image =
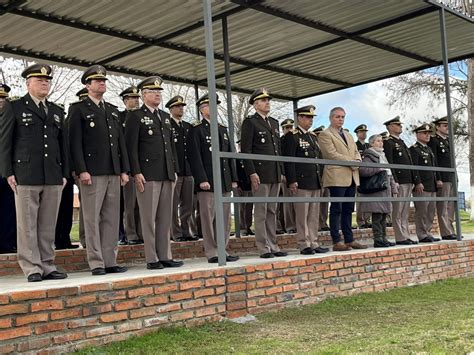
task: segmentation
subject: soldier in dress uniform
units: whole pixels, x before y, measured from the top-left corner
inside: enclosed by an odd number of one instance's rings
[[[296,232],[295,211],[294,203],[290,202],[283,203],[278,203],[277,210],[277,217],[281,222],[282,230],[287,233],[292,234]],[[294,127],[294,119],[286,119],[282,121],[281,125],[283,133],[280,138],[280,143],[283,148],[285,138],[288,133],[292,131]],[[281,190],[282,191],[278,194],[284,197],[291,197],[291,193],[289,188],[287,184],[285,174],[282,178]],[[277,227],[277,235],[279,229]]]
[[[120,186],[125,185],[128,181],[129,162],[119,112],[116,106],[104,101],[103,96],[106,91],[106,69],[99,65],[93,65],[84,72],[81,78],[81,82],[88,89],[88,97],[81,101],[72,104],[68,114],[71,154],[73,162],[73,168],[80,181],[80,192],[85,231],[88,263],[93,275],[104,275],[108,273],[119,273],[127,271],[126,267],[118,266],[116,261],[117,251],[117,237],[119,233],[119,222]]]
[[[365,150],[369,148],[369,143],[366,142],[368,129],[366,124],[362,124],[357,126],[354,130],[357,138],[356,143],[357,148],[362,158]],[[358,201],[356,204],[356,220],[358,228],[371,228],[370,217],[371,219],[371,213],[359,213],[360,208],[360,204]]]
[[[209,98],[207,94],[199,98],[196,103],[203,118],[201,122],[192,128],[188,137],[189,155],[189,159],[196,187],[199,204],[204,246],[205,254],[209,263],[218,263],[217,253],[216,216],[214,208],[214,190],[212,157]],[[221,163],[222,195],[226,197],[230,196],[232,189],[237,187],[237,176],[232,159],[222,158]],[[219,125],[219,150],[225,152],[232,152],[230,141],[226,127]],[[226,203],[224,206],[223,214],[225,226],[225,234],[226,248],[230,235],[230,204]],[[230,262],[236,261],[240,258],[237,256],[227,255],[226,260]],[[217,104],[221,103],[217,96]]]
[[[400,137],[403,130],[399,115],[394,118],[389,120],[384,123],[389,133],[388,139],[384,140],[384,152],[390,164],[398,164],[413,165],[409,149]],[[392,204],[393,208],[392,213],[392,222],[394,230],[397,245],[406,245],[417,244],[418,242],[410,238],[408,223],[410,203],[394,201]],[[394,197],[409,197],[413,189],[413,185],[416,178],[416,172],[413,170],[399,169],[392,169],[392,173],[395,181],[395,188],[393,194]]]
[[[52,68],[44,64],[35,64],[25,69],[21,75],[25,78],[28,93],[19,99],[6,104],[0,124],[0,160],[2,164],[1,176],[6,176],[8,183],[15,194],[17,224],[18,262],[29,282],[36,282],[44,280],[66,278],[67,274],[57,271],[54,261],[54,245],[55,229],[62,191],[70,172],[69,170],[66,134],[63,129],[64,113],[62,108],[46,100],[49,93]]]
[[[330,229],[328,225],[329,206],[329,202],[322,202],[320,203],[319,226],[319,231],[329,231]],[[325,128],[324,124],[312,130],[315,135],[316,141],[318,140],[318,136]],[[328,188],[322,187],[321,190],[321,197],[329,197],[330,193]],[[321,165],[320,168],[320,172],[322,177],[322,172],[325,166]]]
[[[129,177],[129,182],[121,188],[121,198],[120,227],[121,231],[119,237],[119,245],[132,245],[143,244],[143,239],[141,231],[139,209],[136,194],[136,188],[133,176]],[[132,86],[125,89],[119,94],[123,101],[125,106],[125,110],[120,112],[120,119],[124,130],[125,129],[126,123],[126,117],[128,112],[139,108],[139,92],[137,87]]]
[[[322,155],[314,133],[310,131],[315,113],[315,106],[309,105],[295,109],[297,116],[298,127],[289,132],[285,137],[282,146],[283,154],[287,156],[306,158],[312,158],[321,159]],[[296,221],[296,232],[300,253],[304,255],[311,255],[317,253],[325,253],[330,250],[320,246],[318,242],[319,218],[319,202],[313,202],[309,203],[295,203]],[[321,191],[321,173],[319,164],[291,163],[285,161],[285,173],[288,186],[291,191],[293,196],[300,197],[320,197]]]
[[[244,236],[248,236],[255,235],[251,228],[253,221],[253,207],[254,207],[252,202],[248,202],[239,204],[240,227],[241,235]],[[235,192],[235,196],[244,197],[252,197],[251,185],[249,177],[245,174],[244,165],[244,160],[239,159],[236,163],[236,168],[238,180],[238,186]],[[239,151],[240,153],[240,140],[236,142],[238,145]]]
[[[415,201],[415,218],[416,232],[420,243],[427,243],[439,241],[441,239],[433,237],[431,230],[436,211],[436,203],[433,201]],[[431,125],[425,123],[413,130],[416,135],[417,141],[410,149],[413,165],[428,166],[436,166],[436,158],[428,144],[432,130]],[[416,173],[415,185],[413,197],[435,197],[437,189],[441,189],[443,184],[439,172],[421,170]]]
[[[171,117],[172,138],[176,148],[178,163],[177,177],[173,198],[173,213],[171,231],[171,236],[174,241],[182,242],[185,241],[195,241],[200,238],[193,236],[190,225],[190,219],[193,212],[194,181],[188,159],[188,155],[187,138],[192,127],[191,124],[183,120],[184,113],[184,109],[186,105],[182,96],[178,95],[173,97],[166,103],[165,107],[169,109]]]
[[[452,168],[450,153],[449,134],[449,129],[447,117],[444,117],[433,121],[436,131],[434,136],[432,136],[428,144],[435,156],[435,160],[438,167]],[[457,240],[453,226],[454,216],[454,207],[455,205],[453,201],[438,201],[436,205],[440,233],[443,240]],[[436,197],[455,197],[453,186],[455,174],[446,172],[440,172],[441,180],[443,184],[441,188],[437,189]]]
[[[241,153],[262,154],[276,156],[280,155],[280,148],[279,126],[278,121],[269,115],[270,111],[270,101],[272,97],[266,89],[261,88],[254,91],[250,97],[249,102],[254,108],[256,112],[243,121],[241,131]],[[276,232],[276,211],[277,203],[256,203],[254,218],[255,222],[256,244],[261,258],[269,258],[287,256],[286,252],[281,251],[277,243]],[[258,197],[277,197],[279,192],[282,173],[282,162],[250,160],[244,160],[245,173],[250,177],[253,196]]]
[[[179,267],[183,265],[182,261],[172,259],[170,237],[172,218],[172,207],[173,193],[178,169],[176,151],[172,136],[172,130],[170,116],[158,108],[161,102],[162,80],[159,76],[151,76],[139,83],[138,88],[141,92],[143,104],[139,109],[128,112],[126,120],[126,140],[130,158],[131,172],[134,177],[137,190],[137,198],[139,206],[142,231],[145,245],[145,256],[147,264],[147,269],[161,269],[165,267]]]
[[[2,163],[0,161],[0,254],[9,253],[16,253],[17,249],[16,247],[17,243],[16,232],[16,223],[15,200],[14,194],[7,181],[7,177],[1,176],[2,169],[1,167]],[[9,96],[10,88],[7,84],[0,83],[0,126],[3,119],[2,113]]]

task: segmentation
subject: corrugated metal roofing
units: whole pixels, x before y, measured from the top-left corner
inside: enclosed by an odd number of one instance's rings
[[[277,98],[298,99],[441,64],[441,50],[438,7],[430,1],[416,0],[385,1],[371,0],[214,0],[212,4],[214,23],[214,48],[217,55],[215,67],[220,87],[225,86],[224,73],[222,27],[221,18],[226,17],[228,22],[232,85],[236,91],[247,92],[265,85]],[[206,84],[206,66],[202,2],[198,0],[109,1],[69,0],[0,0],[0,52],[81,67],[100,62],[113,72],[140,76],[158,74],[168,80],[202,85]],[[474,21],[447,10],[446,20],[449,54],[451,60],[474,56]]]

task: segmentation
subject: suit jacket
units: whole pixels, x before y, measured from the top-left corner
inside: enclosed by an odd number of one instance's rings
[[[279,156],[281,150],[279,132],[279,124],[277,120],[269,116],[266,122],[257,112],[253,115],[248,117],[243,121],[241,129],[241,153],[259,154]],[[244,165],[245,171],[247,175],[258,174],[261,183],[277,183],[281,181],[282,167],[281,162],[250,160],[245,160]]]
[[[196,187],[196,191],[214,191],[214,186],[212,166],[211,133],[210,128],[210,124],[205,118],[203,121],[192,128],[188,137],[189,155],[190,163]],[[237,182],[238,179],[233,159],[221,158],[221,174],[222,188],[223,192],[230,192],[232,189],[232,182]],[[219,145],[220,151],[227,152],[232,152],[229,138],[226,127],[219,125]],[[201,182],[209,182],[211,186],[211,190],[201,190],[199,186]]]
[[[175,145],[172,139],[172,134],[170,116],[164,111],[158,110],[161,120],[144,105],[140,109],[129,111],[126,120],[126,141],[129,154],[132,175],[143,174],[147,181],[174,181],[177,168],[177,162]]]
[[[190,166],[188,160],[188,154],[187,139],[189,132],[193,126],[189,123],[185,121],[181,121],[183,127],[180,127],[172,117],[170,120],[171,124],[172,136],[176,149],[177,157],[178,168],[177,172],[178,176],[191,176],[192,174]]]
[[[319,134],[318,142],[321,149],[323,158],[326,159],[346,161],[361,160],[361,158],[354,140],[351,135],[344,131],[343,132],[346,142],[335,128],[329,127]],[[359,185],[359,175],[358,170],[354,170],[348,166],[326,165],[323,172],[323,187],[350,187],[353,179],[356,185]]]
[[[304,132],[298,127],[285,135],[282,147],[283,155],[288,156],[306,158],[312,158],[321,159],[322,156],[320,148],[316,140],[316,136],[311,132]],[[312,190],[321,189],[321,175],[319,164],[291,163],[285,162],[285,173],[288,186],[296,181],[299,189],[303,189]]]
[[[0,120],[0,152],[1,170],[0,175],[6,177],[15,175],[18,185],[62,185],[63,179],[69,177],[69,171],[67,141],[67,134],[64,128],[64,112],[62,108],[46,100],[47,115],[44,115],[29,94],[19,99],[7,102]]]
[[[367,143],[362,143],[358,140],[355,142],[356,144],[360,155],[363,156],[364,151],[370,147],[371,146]]]
[[[120,118],[118,109],[112,104],[105,102],[105,109],[99,108],[89,97],[81,101],[77,102],[71,105],[68,118],[69,128],[70,148],[73,161],[73,168],[78,176],[81,172],[87,172],[93,176],[100,175],[116,175],[129,172],[129,161],[123,133],[123,128]]]
[[[436,166],[436,161],[434,155],[429,146],[424,146],[418,142],[410,147],[410,151],[413,163],[413,165],[428,166]],[[416,173],[415,185],[421,182],[424,186],[424,191],[429,192],[436,192],[437,189],[436,184],[436,180],[440,180],[439,173],[432,171],[424,171],[421,170]]]
[[[435,156],[436,160],[437,166],[441,167],[452,168],[451,162],[450,151],[450,147],[448,138],[445,139],[437,134],[432,137],[428,143],[428,145],[431,149]],[[445,182],[449,182],[453,183],[455,177],[454,173],[440,172],[441,181]]]
[[[411,155],[409,149],[406,145],[402,139],[391,136],[386,140],[384,140],[384,152],[387,158],[387,161],[391,164],[398,164],[413,165]],[[412,170],[396,169],[392,169],[392,173],[395,181],[400,184],[413,184],[418,178],[416,175],[416,171]]]

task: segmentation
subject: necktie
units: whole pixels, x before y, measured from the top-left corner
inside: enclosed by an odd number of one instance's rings
[[[40,111],[44,118],[45,117],[46,119],[47,115],[46,111],[45,106],[42,101],[40,101],[39,106]]]
[[[99,108],[103,111],[105,112],[105,107],[103,102],[101,100],[99,103]]]
[[[342,129],[339,131],[339,133],[341,137],[344,141],[347,145],[347,141],[346,138]]]

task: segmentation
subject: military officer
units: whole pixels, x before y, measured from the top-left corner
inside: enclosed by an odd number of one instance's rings
[[[245,203],[239,203],[240,228],[241,234],[243,236],[248,236],[255,235],[251,228],[253,221],[253,202],[247,202]],[[244,197],[252,197],[250,178],[245,174],[244,165],[244,160],[239,159],[236,163],[236,169],[238,180],[238,186],[235,192],[235,196]],[[240,153],[240,140],[236,142],[238,145],[238,150]]]
[[[320,203],[319,226],[319,231],[329,231],[330,229],[327,222],[328,218],[329,208],[329,203],[327,202],[322,202]],[[321,125],[311,131],[314,133],[317,142],[319,134],[325,129],[325,125]],[[329,189],[327,188],[322,187],[321,192],[321,197],[328,197],[330,196]],[[322,172],[324,168],[321,164],[320,168],[320,172],[322,177]]]
[[[210,110],[208,93],[200,98],[196,102],[203,120],[191,129],[188,139],[189,153],[189,159],[196,187],[199,204],[205,254],[209,263],[218,263],[217,253],[216,216],[214,208],[214,187],[212,163],[211,131],[210,126]],[[237,187],[237,176],[234,165],[231,159],[225,158],[221,158],[221,165],[222,191],[224,197],[229,197],[232,189]],[[219,151],[232,152],[230,141],[226,127],[219,125]],[[224,204],[224,216],[226,249],[230,234],[230,204]],[[240,258],[237,256],[227,255],[226,260],[230,262],[236,261]],[[217,104],[221,103],[217,96]]]
[[[182,261],[172,259],[170,240],[170,235],[172,219],[172,206],[173,192],[176,179],[177,161],[175,146],[173,141],[170,117],[167,113],[157,108],[161,102],[162,80],[159,76],[153,76],[145,79],[138,84],[138,88],[141,92],[143,104],[139,109],[128,112],[126,120],[126,140],[130,158],[131,170],[136,185],[142,231],[145,245],[145,256],[147,264],[147,269],[161,269],[165,267],[179,267],[183,265]]]
[[[195,241],[200,238],[193,236],[190,225],[190,218],[193,211],[194,181],[188,159],[187,137],[192,127],[191,124],[183,120],[184,110],[186,104],[182,96],[178,95],[173,97],[166,103],[165,107],[169,109],[171,117],[172,137],[176,148],[178,163],[177,177],[173,198],[173,212],[171,232],[171,236],[174,241]]]
[[[357,126],[354,130],[357,138],[356,143],[359,153],[362,157],[365,150],[369,148],[369,144],[365,141],[367,137],[367,131],[368,133],[367,125],[363,124]],[[371,228],[370,217],[371,219],[371,213],[359,213],[360,208],[360,204],[358,201],[356,204],[356,221],[359,228]]]
[[[283,154],[287,156],[306,158],[312,158],[321,159],[322,155],[314,133],[310,131],[315,113],[315,106],[309,105],[295,109],[297,116],[298,127],[289,132],[285,137],[282,146]],[[327,253],[329,249],[319,246],[318,242],[319,218],[319,202],[313,202],[309,203],[295,203],[296,221],[296,232],[300,253],[304,255],[311,255],[317,253]],[[293,196],[300,197],[320,197],[321,191],[321,174],[319,165],[315,164],[295,163],[285,162],[285,173],[288,186],[291,191]]]
[[[434,201],[415,201],[415,220],[416,232],[420,243],[428,243],[438,241],[441,239],[432,237],[431,230],[436,210]],[[435,157],[431,149],[427,144],[429,142],[432,129],[430,125],[425,123],[413,130],[416,135],[417,141],[410,149],[413,165],[428,166],[436,166],[436,162]],[[416,175],[413,197],[435,197],[437,188],[441,189],[443,184],[439,172],[419,170]]]
[[[262,154],[274,156],[280,156],[280,142],[278,121],[269,115],[270,111],[270,101],[272,97],[266,89],[261,88],[254,91],[250,97],[249,102],[255,108],[255,113],[249,116],[243,121],[241,131],[241,153]],[[286,252],[281,251],[277,243],[276,234],[276,203],[256,203],[254,217],[257,248],[262,258],[271,258],[275,256],[279,257],[286,256]],[[245,173],[250,177],[253,196],[258,197],[277,197],[279,191],[282,173],[282,166],[281,162],[250,160],[244,160]]]
[[[108,273],[121,273],[127,271],[126,267],[118,266],[116,261],[117,239],[119,232],[119,218],[120,186],[128,183],[129,162],[119,112],[116,106],[104,101],[103,96],[106,91],[106,69],[99,65],[93,65],[84,72],[81,78],[81,82],[88,89],[88,97],[71,105],[68,116],[69,125],[71,154],[73,162],[73,169],[79,178],[81,186],[80,190],[83,212],[88,262],[93,275],[104,275]]]
[[[0,254],[7,253],[16,253],[17,238],[16,237],[16,223],[15,200],[14,194],[7,181],[7,178],[0,175]],[[2,113],[8,99],[9,93],[11,89],[7,84],[0,83],[0,126],[3,119]],[[2,170],[0,161],[0,174]]]
[[[132,245],[143,244],[143,239],[141,231],[139,209],[136,196],[136,187],[133,177],[129,177],[129,183],[122,187],[121,192],[121,211],[120,215],[121,224],[125,231],[119,235],[119,245]],[[123,127],[125,130],[126,122],[126,117],[128,112],[139,108],[139,89],[135,86],[131,86],[122,91],[119,95],[124,103],[125,107],[125,110],[120,112],[120,119]]]
[[[21,75],[25,78],[28,93],[19,99],[6,104],[0,124],[0,160],[3,164],[1,176],[6,176],[8,183],[15,194],[16,213],[17,219],[18,261],[29,282],[36,282],[44,280],[66,278],[67,274],[57,271],[54,261],[54,233],[62,191],[69,173],[67,146],[67,138],[63,128],[64,112],[62,108],[50,102],[45,98],[49,95],[52,67],[44,64],[35,64],[25,69]]]
[[[413,165],[409,149],[400,137],[403,130],[399,115],[394,118],[389,120],[384,123],[389,134],[388,139],[384,140],[384,152],[390,164],[398,164]],[[393,201],[392,221],[397,245],[406,245],[417,244],[418,242],[410,238],[408,226],[409,210],[410,202],[401,202]],[[393,176],[396,184],[393,195],[395,197],[409,197],[412,191],[416,176],[415,170],[397,169],[392,169]]]
[[[448,136],[449,132],[447,116],[433,121],[436,130],[435,135],[431,137],[428,145],[434,153],[437,166],[442,167],[451,168],[450,146]],[[440,233],[443,240],[457,240],[452,222],[454,219],[454,201],[438,201],[436,205]],[[441,188],[437,189],[437,197],[455,197],[453,188],[453,184],[455,177],[454,173],[440,172],[440,177],[443,184]]]
[[[286,232],[291,234],[296,232],[295,211],[295,205],[291,202],[287,202],[283,203],[278,203],[277,210],[277,216],[280,216],[282,211],[283,217],[283,228]],[[281,125],[283,132],[282,136],[280,138],[280,143],[283,148],[285,139],[288,133],[291,132],[294,127],[294,119],[286,119],[282,121]],[[283,197],[291,197],[291,192],[287,184],[285,174],[282,178],[281,190]]]

